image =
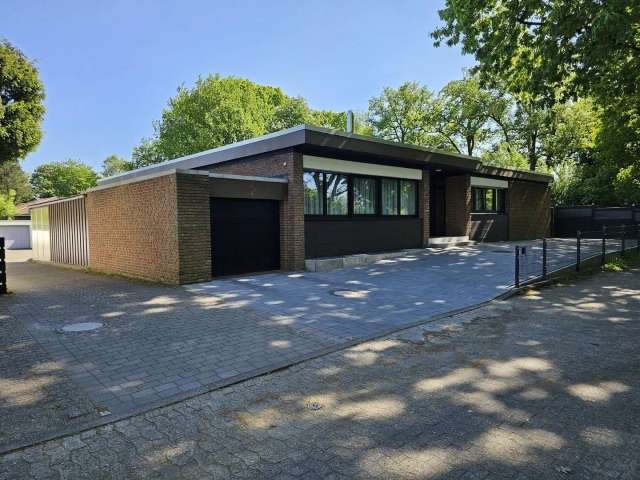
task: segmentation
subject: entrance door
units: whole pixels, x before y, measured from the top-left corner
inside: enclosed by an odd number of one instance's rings
[[[430,237],[446,236],[446,177],[441,174],[437,174],[432,172],[431,176],[430,195]]]
[[[279,201],[269,200],[211,198],[210,203],[211,225],[212,271],[214,276],[238,274],[280,269],[280,244]]]

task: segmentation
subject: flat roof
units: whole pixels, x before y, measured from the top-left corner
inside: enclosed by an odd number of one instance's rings
[[[106,186],[175,169],[189,170],[288,148],[296,147],[313,154],[321,154],[369,156],[373,162],[439,168],[450,170],[548,183],[553,179],[550,175],[484,166],[479,158],[408,144],[394,142],[374,137],[360,135],[302,124],[291,128],[197,153],[104,178],[97,181],[100,187]]]

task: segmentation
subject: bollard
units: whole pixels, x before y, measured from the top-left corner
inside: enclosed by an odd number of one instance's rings
[[[546,280],[547,274],[547,242],[546,238],[543,238],[542,243],[542,278]]]
[[[625,252],[626,236],[626,230],[625,225],[622,226],[621,241],[621,257],[624,257]]]
[[[606,260],[606,226],[602,226],[602,244],[601,261],[601,265],[605,266]]]
[[[576,257],[577,255],[576,262],[576,271],[579,272],[580,270],[581,249],[581,232],[577,230],[576,235],[577,244],[576,249]]]
[[[518,246],[516,244],[515,249],[515,287],[518,288],[519,286],[519,276],[520,264],[519,259],[520,251]]]
[[[5,238],[0,236],[0,294],[6,294],[8,290],[7,289],[6,264],[5,257]]]

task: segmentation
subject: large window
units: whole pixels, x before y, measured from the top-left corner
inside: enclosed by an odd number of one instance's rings
[[[346,175],[325,173],[326,185],[327,185],[326,194],[326,211],[327,215],[348,215],[348,180]]]
[[[505,208],[506,190],[504,189],[472,187],[473,211],[479,213],[505,213]]]
[[[410,180],[374,177],[365,177],[357,175],[312,171],[305,171],[304,176],[304,211],[306,215],[320,216],[377,215],[394,216],[398,215],[413,216],[417,215],[417,196],[418,186],[416,181]]]
[[[377,204],[378,180],[373,178],[353,177],[353,213],[356,215],[374,215],[378,213],[377,208]]]

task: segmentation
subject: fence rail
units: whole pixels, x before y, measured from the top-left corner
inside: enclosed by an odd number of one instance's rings
[[[6,263],[5,238],[0,236],[0,295],[6,294],[8,290],[7,286]]]
[[[578,231],[574,238],[549,238],[515,247],[515,287],[535,280],[544,279],[551,273],[565,268],[574,266],[576,271],[580,271],[583,263],[588,260],[599,257],[602,265],[606,263],[609,254],[618,253],[623,257],[628,250],[635,249],[640,252],[640,223],[624,225],[604,225],[599,230]]]

